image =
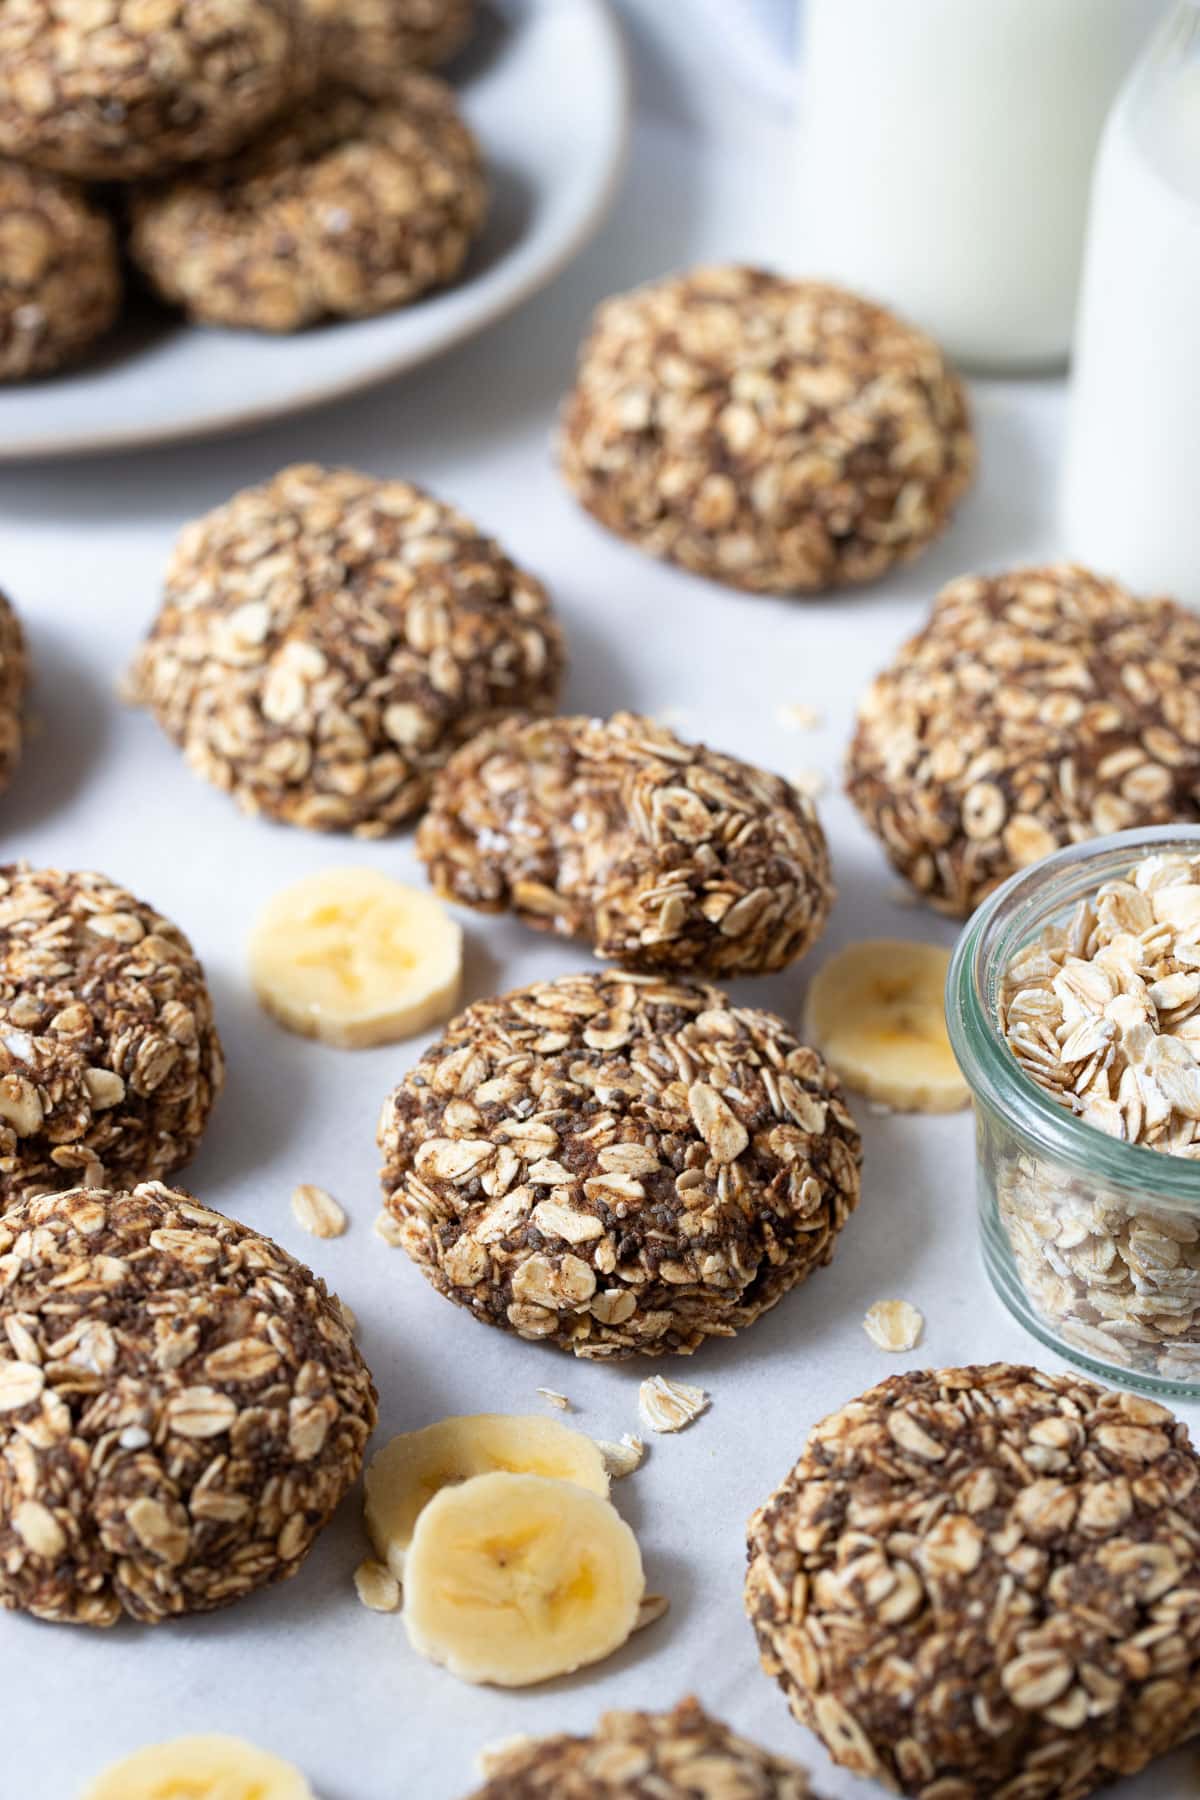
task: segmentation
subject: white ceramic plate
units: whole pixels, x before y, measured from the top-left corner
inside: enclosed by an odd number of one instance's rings
[[[487,226],[458,285],[388,315],[352,323],[332,323],[281,339],[254,333],[193,328],[159,314],[132,318],[89,364],[59,377],[0,390],[0,461],[68,455],[184,439],[260,423],[356,391],[425,361],[501,317],[550,280],[597,229],[618,183],[626,135],[627,82],[620,36],[606,0],[489,0],[476,43],[449,72],[487,159],[493,189]]]

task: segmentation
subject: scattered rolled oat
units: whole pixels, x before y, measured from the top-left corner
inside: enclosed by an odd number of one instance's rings
[[[384,1104],[379,1130],[386,1206],[400,1223],[400,1243],[438,1290],[488,1323],[592,1357],[688,1353],[710,1336],[728,1336],[748,1325],[832,1256],[835,1240],[859,1196],[861,1140],[823,1061],[772,1014],[734,1006],[718,988],[593,970],[479,1002],[458,1017]]]
[[[123,180],[155,174],[184,162],[212,159],[236,149],[286,103],[298,96],[308,81],[308,35],[291,0],[226,0],[218,6],[187,0],[116,4],[116,0],[5,0],[0,9],[0,150],[23,161],[89,180]]]
[[[997,1364],[896,1375],[819,1423],[787,1480],[750,1522],[746,1605],[758,1636],[764,1670],[778,1680],[797,1719],[819,1733],[837,1764],[922,1800],[979,1800],[1020,1794],[1078,1800],[1118,1774],[1132,1774],[1195,1730],[1194,1690],[1200,1667],[1200,1463],[1183,1426],[1162,1406],[1067,1375]]]
[[[249,489],[184,530],[169,566],[162,608],[129,675],[129,698],[149,708],[198,774],[232,794],[242,809],[313,829],[348,830],[369,838],[392,830],[424,806],[433,773],[457,745],[507,712],[551,707],[562,674],[562,638],[544,590],[459,512],[407,483],[303,464],[285,470],[263,487]]]
[[[476,0],[301,0],[302,8],[318,32],[318,62],[324,79],[368,95],[388,97],[409,67],[435,67],[449,61],[468,41],[475,27]]]
[[[0,592],[0,794],[8,787],[22,750],[25,701],[29,684],[29,662],[24,631],[12,604]]]
[[[402,1595],[400,1583],[396,1577],[384,1564],[370,1558],[361,1561],[354,1571],[354,1583],[359,1600],[367,1609],[378,1612],[395,1612],[400,1608]]]
[[[642,1598],[633,1630],[639,1631],[648,1627],[659,1621],[668,1612],[670,1604],[667,1596],[655,1593],[648,1593]]]
[[[890,1352],[901,1352],[911,1350],[919,1343],[924,1323],[923,1315],[918,1308],[903,1300],[882,1300],[874,1303],[868,1310],[863,1320],[863,1330],[880,1349]]]
[[[640,1415],[649,1429],[660,1434],[677,1432],[687,1427],[710,1406],[710,1397],[703,1388],[655,1375],[643,1381],[639,1386],[638,1400]]]
[[[122,285],[115,234],[108,218],[71,181],[0,158],[0,382],[48,374],[75,360],[114,323],[120,305]]]
[[[817,1800],[802,1769],[755,1746],[707,1715],[696,1700],[688,1697],[668,1713],[610,1712],[602,1716],[592,1736],[515,1737],[486,1751],[478,1761],[485,1782],[467,1800],[630,1800],[635,1793],[662,1800],[694,1800],[701,1795],[732,1800]]]
[[[601,305],[580,354],[576,384],[565,404],[559,443],[563,474],[583,505],[604,524],[643,549],[715,579],[755,591],[798,594],[865,582],[919,553],[944,527],[974,468],[974,450],[962,388],[934,342],[882,309],[840,289],[745,268],[702,268],[644,286]]]
[[[229,162],[184,173],[133,198],[131,253],[160,295],[200,322],[275,332],[293,332],[327,316],[362,318],[400,306],[457,276],[485,215],[486,185],[475,140],[459,115],[453,92],[435,77],[409,71],[397,74],[389,100],[376,102],[336,88],[304,102]]]
[[[302,1229],[319,1238],[332,1238],[340,1236],[346,1231],[348,1221],[343,1208],[326,1190],[311,1184],[299,1184],[292,1194],[291,1207],[295,1219]]]
[[[416,844],[436,888],[447,898],[488,911],[511,907],[529,926],[591,941],[598,955],[634,968],[697,970],[718,975],[778,970],[803,953],[821,932],[835,892],[824,833],[810,804],[782,779],[700,745],[689,745],[643,716],[620,712],[607,721],[576,717],[506,722],[481,733],[455,754],[437,780]]]
[[[8,1359],[0,1358],[0,1605],[51,1620],[109,1626],[124,1613],[144,1623],[219,1607],[296,1572],[320,1530],[357,1476],[375,1417],[375,1389],[333,1299],[319,1280],[269,1239],[156,1182],[123,1193],[80,1188],[24,1201],[0,1219],[0,1333],[8,1342]]]
[[[604,1460],[605,1467],[610,1479],[621,1479],[636,1471],[645,1458],[645,1446],[643,1440],[625,1432],[619,1441],[595,1440]]]
[[[819,799],[827,790],[829,785],[828,777],[820,770],[809,768],[794,771],[789,778],[791,786],[800,794],[811,800]]]
[[[536,1392],[549,1404],[559,1410],[568,1411],[572,1410],[571,1400],[564,1394],[548,1387],[538,1387]]]
[[[0,866],[0,1210],[26,1196],[79,1183],[119,1186],[169,1174],[190,1161],[224,1079],[223,1061],[204,973],[183,933],[155,910],[101,874],[30,869],[25,863]]]
[[[1068,844],[1131,827],[1200,819],[1200,619],[1168,599],[1143,600],[1081,568],[1061,564],[954,581],[940,593],[928,622],[865,692],[847,764],[847,791],[896,868],[939,910],[964,916],[1011,873]]]
[[[776,721],[784,730],[803,731],[818,729],[823,723],[823,716],[819,710],[806,703],[785,703],[776,708]]]

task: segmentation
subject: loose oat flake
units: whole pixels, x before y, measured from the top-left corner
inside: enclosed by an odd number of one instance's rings
[[[655,1375],[642,1382],[639,1388],[639,1410],[647,1426],[657,1433],[674,1433],[687,1427],[709,1407],[710,1398],[703,1388]]]
[[[317,1237],[326,1239],[340,1236],[346,1231],[348,1222],[343,1208],[326,1190],[311,1184],[299,1184],[293,1192],[291,1202],[292,1212],[301,1228]]]
[[[594,1440],[603,1457],[606,1471],[611,1479],[620,1479],[636,1471],[645,1458],[645,1445],[641,1438],[625,1433],[619,1441]]]
[[[396,1612],[401,1604],[401,1586],[395,1575],[381,1562],[368,1558],[361,1561],[354,1571],[354,1583],[359,1600],[367,1609],[378,1612]]]
[[[572,1405],[568,1396],[556,1390],[546,1387],[538,1387],[536,1392],[549,1404],[559,1410],[566,1411],[572,1410]]]
[[[924,1323],[923,1315],[918,1308],[903,1300],[883,1300],[874,1303],[868,1310],[863,1321],[863,1327],[867,1334],[880,1349],[891,1352],[902,1352],[913,1348],[919,1343]]]
[[[639,1631],[655,1623],[667,1614],[670,1604],[667,1596],[655,1593],[644,1595],[640,1604],[633,1629]]]

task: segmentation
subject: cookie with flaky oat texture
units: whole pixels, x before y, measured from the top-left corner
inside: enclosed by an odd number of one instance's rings
[[[86,180],[127,180],[156,175],[181,164],[224,156],[237,149],[283,106],[301,95],[311,79],[308,30],[293,0],[88,0],[5,0],[0,9],[0,154]]]
[[[483,220],[487,186],[475,138],[460,117],[452,90],[434,76],[408,70],[397,77],[386,100],[373,101],[346,89],[331,88],[292,110],[237,156],[141,191],[132,201],[131,253],[160,296],[200,323],[289,333],[328,317],[361,318],[396,308],[457,277]]]
[[[648,552],[730,585],[762,593],[809,594],[863,583],[916,556],[943,530],[973,471],[974,449],[963,388],[934,341],[877,305],[824,283],[789,279],[752,267],[711,267],[668,277],[603,303],[580,353],[575,384],[564,405],[558,442],[562,472],[579,500],[600,522]]]
[[[129,673],[127,696],[150,710],[199,775],[232,795],[242,810],[308,828],[378,836],[394,829],[423,807],[435,772],[464,740],[508,713],[549,710],[565,665],[562,637],[546,591],[460,512],[405,481],[299,464],[240,494],[183,531],[168,569],[162,606]]]
[[[0,1605],[56,1622],[109,1626],[125,1614],[146,1625],[221,1607],[294,1573],[358,1473],[376,1415],[374,1387],[336,1300],[320,1280],[271,1240],[167,1187],[151,1182],[126,1192],[80,1188],[27,1201],[0,1220],[4,1276],[0,1310]]]
[[[759,1748],[707,1714],[695,1698],[687,1698],[667,1712],[614,1711],[603,1714],[592,1734],[518,1738],[480,1756],[483,1783],[468,1800],[818,1800],[802,1767]]]
[[[846,768],[846,791],[902,875],[939,910],[964,916],[1009,875],[1062,847],[1123,829],[1200,819],[1200,619],[1170,599],[1138,599],[1120,585],[1076,566],[1060,564],[955,580],[940,592],[926,626],[908,641],[863,695]]]
[[[24,731],[24,708],[29,682],[29,662],[25,636],[19,617],[6,596],[0,593],[0,794],[8,786],[21,755]]]
[[[383,97],[394,91],[399,77],[409,68],[434,68],[450,60],[468,43],[476,23],[476,0],[300,0],[317,33],[317,58],[323,77],[365,94]]]
[[[0,157],[0,381],[20,381],[49,374],[81,357],[116,321],[123,288],[116,239],[110,220],[74,182]]]
[[[438,778],[416,842],[437,891],[452,900],[490,912],[510,908],[529,926],[589,941],[600,956],[642,971],[689,971],[726,976],[777,971],[803,954],[820,935],[835,894],[827,844],[812,802],[782,778],[701,745],[689,745],[648,718],[621,712],[606,720],[577,717],[508,721],[477,735],[455,754]]]
[[[1196,1731],[1200,1721],[1200,1464],[1184,1425],[1151,1400],[1103,1389],[1078,1375],[1048,1375],[1028,1367],[995,1364],[894,1375],[815,1426],[794,1469],[750,1522],[746,1601],[766,1672],[778,1680],[798,1721],[816,1730],[841,1766],[918,1800],[1078,1800],[1114,1777],[1133,1774]]]
[[[379,1125],[387,1230],[441,1293],[485,1322],[593,1359],[689,1353],[710,1337],[728,1337],[749,1325],[828,1260],[860,1193],[861,1142],[836,1080],[819,1057],[772,1013],[736,1006],[717,988],[682,980],[595,971],[550,981],[474,1004],[456,1019],[385,1102]]]

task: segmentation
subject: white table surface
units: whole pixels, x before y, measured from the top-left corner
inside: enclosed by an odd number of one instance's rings
[[[832,783],[822,804],[842,893],[820,955],[865,934],[953,939],[947,923],[895,903],[895,878],[835,787],[857,693],[952,575],[1054,552],[1052,499],[1063,404],[1057,382],[975,384],[982,473],[951,531],[920,564],[859,596],[794,603],[739,596],[645,560],[578,513],[551,468],[547,436],[589,308],[604,294],[695,259],[753,257],[801,269],[788,235],[788,132],[766,105],[720,76],[722,59],[689,0],[623,0],[636,64],[638,120],[628,181],[609,225],[564,278],[507,324],[416,375],[360,399],[233,442],[0,473],[0,579],[30,626],[41,730],[0,813],[4,855],[105,870],[152,899],[189,931],[210,974],[229,1061],[229,1084],[187,1183],[207,1201],[273,1234],[331,1281],[359,1314],[361,1344],[381,1390],[381,1436],[454,1412],[539,1410],[538,1384],[565,1389],[580,1427],[610,1438],[637,1428],[636,1391],[647,1365],[594,1366],[486,1329],[449,1305],[370,1230],[378,1205],[374,1127],[381,1100],[421,1046],[345,1054],[287,1036],[261,1017],[248,989],[243,944],[258,907],[278,885],[319,867],[359,861],[421,881],[409,838],[365,846],[244,820],[220,794],[196,782],[150,721],[117,706],[112,685],[154,609],[163,563],[180,524],[292,459],[307,458],[411,477],[461,504],[547,580],[561,608],[573,656],[568,709],[668,712],[679,730],[783,772],[824,769]],[[879,1791],[834,1769],[761,1672],[741,1605],[744,1521],[792,1464],[810,1424],[869,1384],[904,1367],[1001,1358],[1053,1361],[1008,1318],[986,1284],[976,1250],[970,1118],[877,1117],[857,1105],[866,1145],[865,1194],[833,1262],[742,1338],[665,1368],[712,1391],[712,1411],[682,1436],[656,1439],[644,1468],[613,1491],[642,1544],[650,1586],[670,1595],[671,1613],[604,1665],[538,1689],[513,1692],[465,1687],[409,1650],[400,1618],[364,1612],[350,1582],[364,1545],[357,1499],[349,1499],[296,1580],[207,1619],[97,1634],[0,1616],[4,1800],[73,1800],[90,1773],[136,1745],[190,1730],[237,1731],[298,1761],[324,1800],[453,1800],[471,1788],[474,1750],[512,1732],[587,1728],[608,1705],[668,1705],[690,1689],[740,1729],[806,1762],[829,1800]],[[471,998],[573,968],[584,954],[501,921],[467,917]],[[908,1356],[886,1357],[860,1329],[867,1305],[888,1295],[909,1298],[926,1313],[925,1342]],[[326,1185],[349,1209],[352,1229],[332,1243],[306,1238],[290,1217],[289,1193],[300,1180]],[[1116,1789],[1123,1800],[1172,1800],[1194,1791],[1191,1751]],[[775,980],[740,984],[741,997],[799,1017],[804,965]],[[822,729],[789,733],[775,716],[790,701],[820,707]]]

